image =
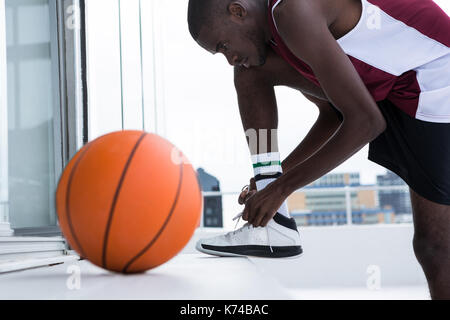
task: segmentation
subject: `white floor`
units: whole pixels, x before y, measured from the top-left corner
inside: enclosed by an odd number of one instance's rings
[[[292,299],[299,300],[430,300],[430,297],[427,288],[422,286],[406,286],[404,287],[392,287],[380,288],[380,290],[369,290],[366,288],[325,288],[303,289],[288,290],[292,297]]]
[[[198,253],[194,247],[198,238],[212,236],[223,231],[213,230],[198,230],[182,253],[164,265],[140,275],[125,276],[108,272],[92,265],[86,261],[69,261],[65,264],[10,273],[0,274],[0,299],[175,299],[200,300],[221,299],[228,300],[245,299],[249,300],[260,299],[293,299],[297,300],[310,299],[411,299],[415,300],[430,299],[423,273],[414,256],[411,246],[412,226],[378,226],[372,227],[306,228],[301,231],[303,237],[305,254],[297,259],[232,258],[218,258]]]
[[[86,261],[70,262],[60,265],[23,271],[0,275],[0,299],[173,299],[177,300],[182,299],[204,300],[217,299],[271,299],[276,300],[285,299],[429,299],[426,287],[422,286],[385,288],[372,291],[365,288],[352,287],[346,288],[288,288],[284,286],[276,279],[270,276],[258,265],[258,261],[251,261],[246,258],[219,258],[211,257],[201,254],[181,254],[166,264],[145,274],[125,276],[108,272],[94,266]],[[285,260],[286,271],[295,260]],[[76,278],[79,269],[80,277]]]
[[[160,267],[141,275],[130,275],[126,276],[107,272],[85,261],[0,275],[0,299],[177,299],[287,299],[291,296],[274,279],[266,279],[254,264],[245,258],[237,258],[221,259],[199,254],[182,254]],[[81,272],[79,291],[74,286],[77,266]]]

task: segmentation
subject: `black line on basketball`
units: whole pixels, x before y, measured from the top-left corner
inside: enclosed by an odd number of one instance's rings
[[[139,258],[143,255],[150,249],[160,236],[166,227],[173,213],[178,202],[179,197],[180,195],[183,178],[183,163],[181,163],[180,166],[180,176],[178,185],[174,201],[170,210],[164,223],[158,232],[155,236],[146,247],[142,250],[126,264],[123,270],[123,273],[128,273],[128,268]]]
[[[79,249],[82,256],[86,256],[84,251],[73,227],[70,210],[70,195],[72,184],[74,177],[74,175],[79,165],[79,164],[84,157],[87,151],[91,146],[89,143],[88,145],[86,145],[84,150],[76,161],[70,173],[66,192],[66,199],[65,203],[66,209],[67,220],[69,227],[70,231],[75,242]]]
[[[107,247],[110,230],[115,209],[120,192],[127,172],[133,158],[139,146],[147,134],[148,133],[143,133],[135,145],[126,163],[120,179],[115,193],[110,211],[106,227],[103,244],[102,259],[102,265],[106,270],[106,266]]]

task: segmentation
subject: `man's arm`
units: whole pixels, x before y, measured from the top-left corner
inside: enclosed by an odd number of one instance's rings
[[[265,70],[253,68],[248,70],[237,67],[235,70],[235,83],[242,123],[245,131],[249,129],[276,129],[278,125],[277,106],[274,88],[275,84],[288,86],[292,88],[303,89],[305,88],[309,90],[315,89],[310,82],[292,70],[289,66],[283,65],[276,56],[271,56]],[[318,150],[334,133],[341,123],[340,115],[328,102],[305,93],[305,97],[315,104],[319,109],[320,114],[316,122],[307,135],[295,150],[283,161],[282,165],[283,171],[287,171],[294,167],[308,158]],[[250,189],[246,192],[241,193],[238,202],[244,204],[246,198],[257,188],[251,178],[250,183]],[[278,141],[271,142],[272,137],[268,136],[267,149],[278,145]],[[250,146],[250,152],[255,154],[259,151]],[[315,93],[320,95],[320,91]],[[269,151],[279,151],[277,149]]]
[[[347,56],[329,31],[327,22],[319,2],[307,0],[284,0],[275,10],[274,14],[280,34],[286,44],[295,55],[307,63],[312,69],[328,99],[342,114],[343,118],[342,124],[333,136],[313,155],[287,172],[266,188],[263,192],[252,197],[247,201],[243,216],[254,226],[265,226],[275,214],[280,201],[277,197],[285,198],[296,190],[316,180],[338,166],[361,149],[385,130],[386,125],[385,120],[373,99]]]
[[[313,154],[335,133],[342,121],[342,116],[326,99],[322,89],[305,78],[274,52],[269,50],[265,66],[247,69],[242,67],[235,67],[235,84],[243,126],[244,130],[261,128],[270,129],[278,127],[277,107],[274,86],[286,86],[299,91],[309,100],[318,107],[320,114],[313,127],[299,145],[282,163],[282,167],[285,172],[308,158]],[[272,144],[269,137],[268,146]]]
[[[285,193],[291,193],[297,189],[306,185],[332,170],[357,152],[365,145],[377,137],[385,128],[385,121],[375,102],[362,81],[351,62],[335,40],[328,28],[327,22],[317,2],[306,0],[295,1],[286,0],[274,11],[280,33],[287,45],[295,55],[310,65],[328,98],[342,114],[344,119],[342,124],[334,136],[315,154],[292,170],[279,181],[284,183]]]
[[[318,108],[320,113],[315,123],[309,132],[296,149],[295,148],[282,163],[283,172],[287,172],[297,165],[308,159],[310,157],[322,147],[334,134],[342,123],[342,117],[337,110],[333,110],[334,107],[327,101],[322,100],[306,94],[304,94],[306,98],[315,104]]]

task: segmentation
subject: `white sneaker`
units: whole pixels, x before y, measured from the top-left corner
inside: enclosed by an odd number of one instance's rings
[[[223,235],[207,239],[200,239],[195,246],[197,250],[204,253],[219,256],[249,256],[278,258],[291,257],[301,255],[303,251],[300,242],[300,238],[294,218],[289,218],[277,213],[274,218],[270,221],[266,227],[261,227],[255,228],[247,223],[241,228]]]

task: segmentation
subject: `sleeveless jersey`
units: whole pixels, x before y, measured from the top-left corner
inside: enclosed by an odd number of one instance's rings
[[[423,121],[439,123],[450,123],[450,18],[433,0],[361,0],[363,9],[360,20],[352,30],[337,41],[349,58],[376,102],[388,99],[397,107],[410,116]],[[277,53],[306,78],[319,86],[320,84],[309,66],[294,55],[285,44],[278,32],[273,15],[274,9],[282,0],[269,0],[269,22],[272,34],[271,46]]]

